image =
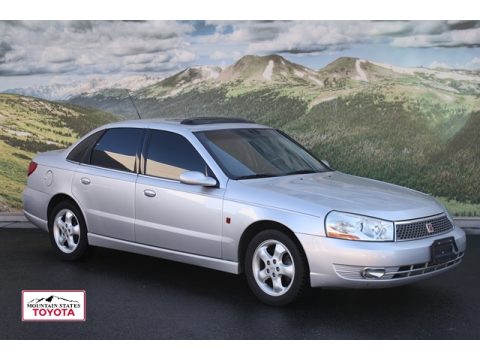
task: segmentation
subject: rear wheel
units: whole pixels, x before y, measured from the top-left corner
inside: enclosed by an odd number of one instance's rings
[[[51,242],[57,254],[64,260],[77,260],[85,256],[89,249],[86,225],[81,212],[76,205],[68,201],[62,201],[54,207],[50,215],[49,224],[49,233]]]
[[[290,238],[287,234],[277,230],[265,230],[256,235],[252,240],[248,246],[245,257],[245,271],[248,283],[254,294],[263,302],[269,305],[274,305],[279,306],[289,304],[299,297],[307,284],[308,274],[306,260],[301,250],[295,241]]]

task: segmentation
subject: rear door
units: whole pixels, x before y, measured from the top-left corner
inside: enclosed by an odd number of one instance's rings
[[[222,242],[222,211],[223,197],[225,189],[218,187],[207,187],[183,184],[179,180],[180,174],[186,171],[199,171],[209,176],[214,176],[204,160],[187,138],[179,134],[161,130],[149,130],[150,134],[146,144],[145,156],[146,160],[145,167],[138,176],[136,190],[136,222],[135,227],[136,241],[143,244],[194,254],[220,258]]]
[[[134,241],[135,184],[137,176],[136,172],[139,165],[139,153],[145,129],[135,128],[112,128],[106,130],[100,138],[93,146],[90,155],[86,157],[84,163],[79,165],[74,177],[72,185],[72,192],[85,214],[89,233],[130,241]]]

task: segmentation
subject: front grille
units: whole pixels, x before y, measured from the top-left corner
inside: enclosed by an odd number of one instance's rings
[[[393,274],[393,278],[395,279],[415,276],[433,272],[455,265],[461,262],[464,255],[464,252],[459,252],[456,258],[445,263],[440,264],[436,264],[432,262],[416,264],[405,266],[399,267],[398,271]]]
[[[427,262],[402,266],[378,267],[379,268],[385,269],[385,275],[380,279],[367,279],[370,281],[378,281],[413,277],[438,271],[460,263],[464,256],[464,252],[459,252],[456,258],[442,264],[435,264],[432,262]],[[350,280],[367,280],[362,276],[362,272],[365,268],[365,266],[357,266],[334,264],[334,268],[337,274],[341,277]]]
[[[396,240],[411,240],[423,238],[440,234],[453,230],[453,224],[446,215],[439,215],[441,216],[429,218],[398,223],[396,225]],[[430,232],[427,230],[430,223],[432,232]]]

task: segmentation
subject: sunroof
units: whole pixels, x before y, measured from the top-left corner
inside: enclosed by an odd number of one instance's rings
[[[253,121],[245,119],[239,118],[217,117],[194,117],[196,118],[191,118],[185,119],[181,121],[181,124],[186,125],[203,125],[211,124],[234,123],[254,123]]]

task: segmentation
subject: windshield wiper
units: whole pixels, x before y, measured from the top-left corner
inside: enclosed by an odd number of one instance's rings
[[[252,179],[259,178],[274,177],[281,176],[281,174],[263,173],[259,173],[261,174],[255,174],[240,176],[235,179],[237,180]]]
[[[283,174],[284,175],[288,175],[303,174],[307,174],[320,172],[310,169],[302,169],[304,170],[299,170]]]
[[[291,175],[300,174],[307,174],[320,172],[310,169],[304,169],[302,170],[294,171],[292,172],[279,174],[267,173],[254,174],[241,176],[236,178],[236,180],[253,179],[257,178],[276,177]]]

